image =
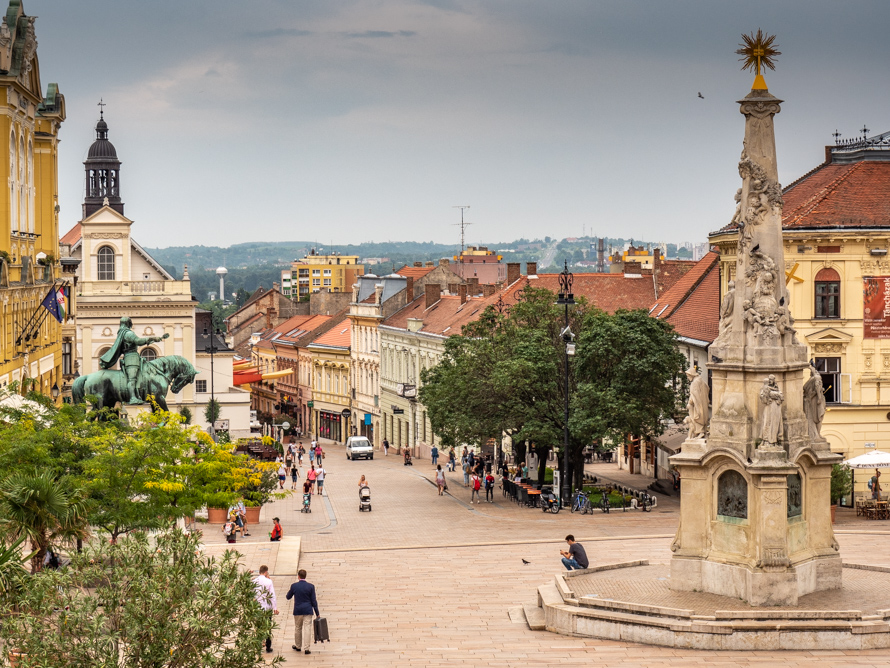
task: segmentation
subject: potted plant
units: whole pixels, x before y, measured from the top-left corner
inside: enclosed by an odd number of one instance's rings
[[[849,466],[842,464],[835,464],[832,468],[830,483],[831,522],[834,523],[838,500],[842,497],[852,494],[852,471]]]
[[[288,494],[275,492],[278,487],[278,477],[277,473],[279,464],[274,462],[261,462],[245,457],[248,461],[248,469],[245,473],[245,479],[239,491],[244,500],[247,512],[247,523],[252,524],[259,523],[259,515],[262,505],[278,498],[284,498]]]

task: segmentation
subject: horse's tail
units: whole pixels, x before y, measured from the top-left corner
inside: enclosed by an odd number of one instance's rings
[[[85,402],[85,388],[86,380],[88,376],[84,375],[77,378],[72,385],[72,399],[74,404],[81,404]]]

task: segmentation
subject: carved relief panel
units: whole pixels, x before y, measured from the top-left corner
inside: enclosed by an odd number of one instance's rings
[[[720,475],[718,481],[717,504],[717,514],[721,516],[746,519],[748,515],[748,486],[744,477],[737,471],[729,470]]]

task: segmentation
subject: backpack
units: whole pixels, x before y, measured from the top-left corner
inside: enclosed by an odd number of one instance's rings
[[[868,488],[869,490],[873,490],[873,487],[875,478],[873,477],[869,479],[868,484]]]
[[[474,479],[473,484],[473,489],[477,491],[479,490],[481,486],[479,478],[478,477]]]
[[[230,521],[225,524],[224,529],[224,535],[226,536],[230,536],[233,532],[234,527],[231,521]]]

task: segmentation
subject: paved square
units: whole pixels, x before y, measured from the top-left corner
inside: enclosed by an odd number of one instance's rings
[[[586,546],[592,564],[641,559],[668,564],[670,544],[678,517],[676,502],[665,498],[651,514],[634,511],[579,516],[563,511],[556,515],[514,505],[496,490],[494,503],[469,504],[470,494],[458,472],[448,474],[449,495],[439,497],[433,484],[431,463],[415,459],[414,467],[403,467],[400,457],[376,455],[373,461],[347,462],[342,446],[326,445],[326,497],[313,497],[313,514],[300,514],[300,493],[264,508],[260,525],[235,546],[243,554],[246,568],[269,564],[279,597],[278,628],[273,645],[292,664],[345,668],[349,666],[622,666],[790,666],[795,667],[890,666],[887,650],[852,652],[703,652],[561,636],[512,622],[507,610],[523,604],[536,604],[536,588],[560,570],[559,553],[569,532]],[[310,657],[292,651],[294,624],[284,594],[295,577],[296,566],[283,547],[267,541],[274,515],[281,517],[285,535],[302,537],[301,564],[318,590],[320,612],[328,619],[332,642],[317,646]],[[850,511],[840,509],[837,530],[845,561],[890,565],[890,524],[861,521]],[[363,473],[371,483],[373,512],[359,512],[357,482]],[[208,553],[227,549],[218,526],[210,525],[205,533]],[[623,476],[611,464],[594,465],[601,475]],[[878,590],[870,594],[877,600],[885,597],[890,608],[890,592]]]

